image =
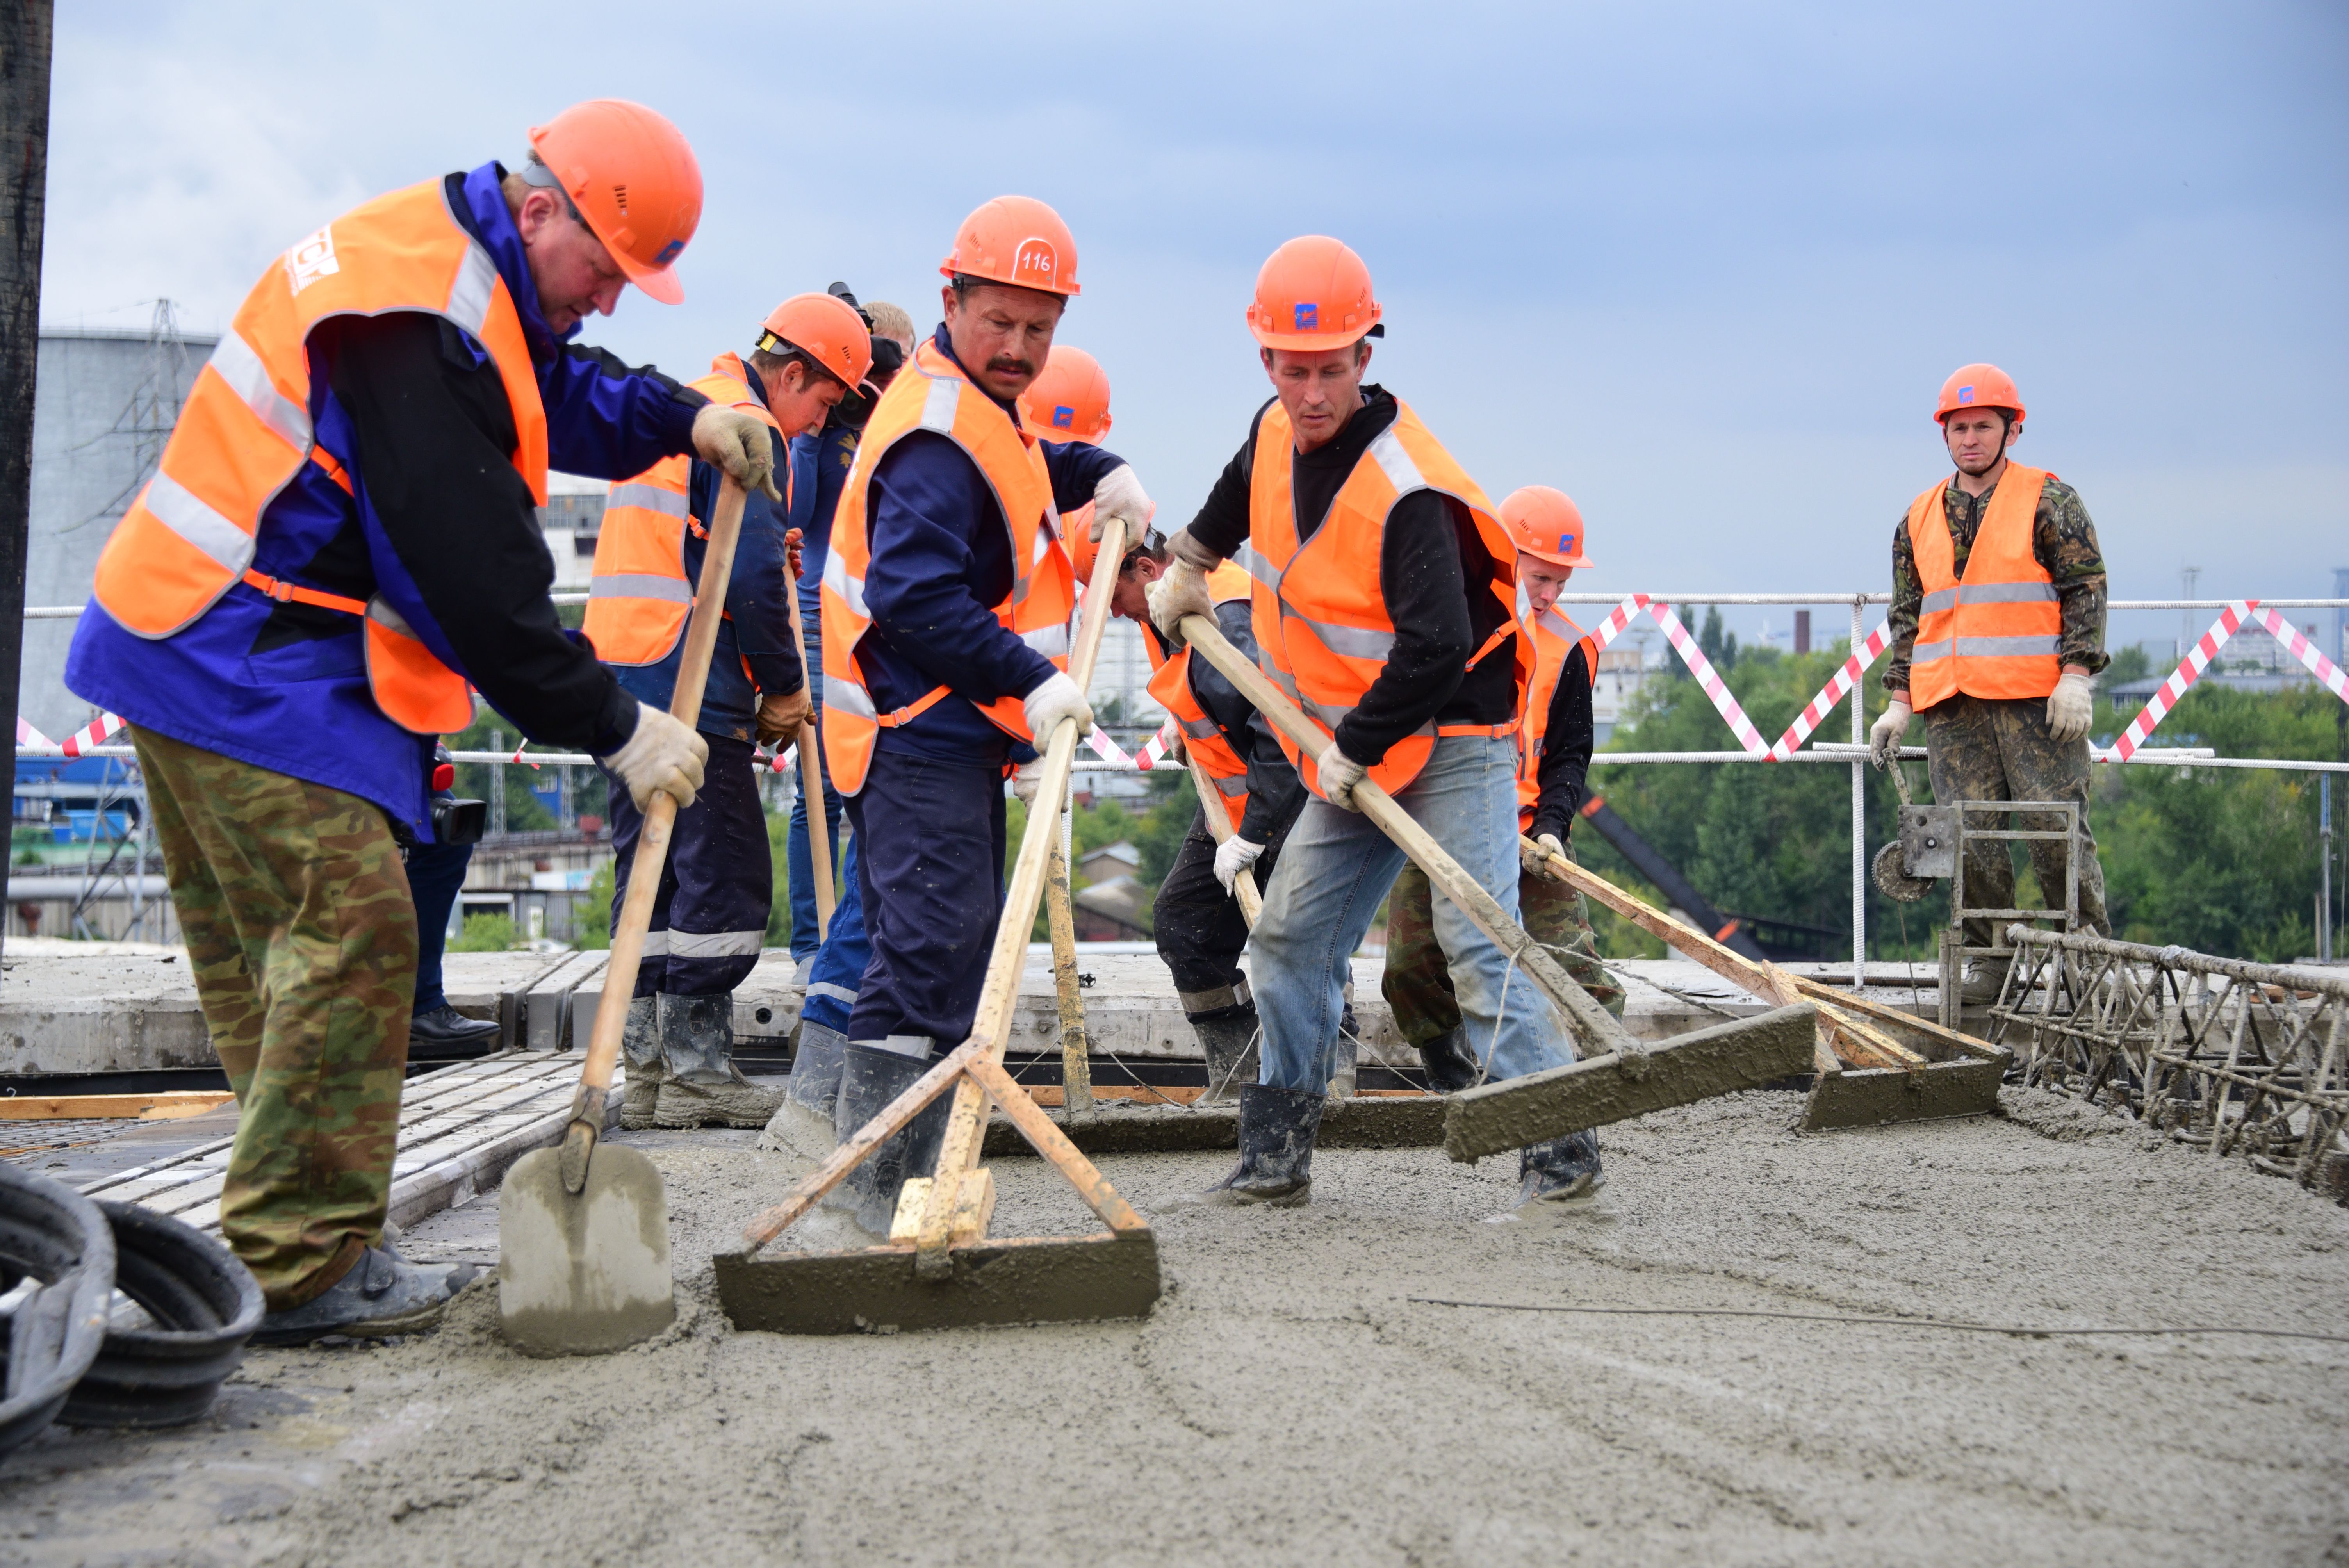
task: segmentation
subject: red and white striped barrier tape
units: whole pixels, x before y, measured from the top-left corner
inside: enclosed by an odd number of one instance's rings
[[[2127,762],[2192,684],[2204,673],[2218,652],[2247,619],[2251,619],[2258,601],[2236,601],[2230,605],[2195,644],[2163,685],[2131,722],[2107,755],[2112,761]]]
[[[61,753],[67,758],[80,758],[86,748],[104,744],[125,727],[125,721],[118,716],[109,713],[101,715],[90,724],[60,743]]]
[[[49,748],[56,744],[31,725],[23,716],[19,715],[16,720],[16,744],[21,748]]]
[[[1861,675],[1879,657],[1891,640],[1889,621],[1878,624],[1816,696],[1807,704],[1769,754],[1773,760],[1786,760],[1856,686]]]
[[[2328,690],[2345,702],[2349,702],[2349,676],[2309,640],[2305,633],[2292,626],[2277,609],[2253,608],[2251,618],[2265,628],[2287,652],[2302,664]]]

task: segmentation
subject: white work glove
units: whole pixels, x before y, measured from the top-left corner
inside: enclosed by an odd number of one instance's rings
[[[1317,758],[1317,772],[1323,794],[1330,803],[1350,811],[1358,811],[1361,809],[1353,802],[1352,790],[1366,777],[1366,769],[1342,752],[1333,739]]]
[[[1195,614],[1214,619],[1215,604],[1206,584],[1206,573],[1191,562],[1178,558],[1170,563],[1165,573],[1145,590],[1151,622],[1170,643],[1179,645],[1183,641],[1178,625],[1184,616]]]
[[[1553,856],[1562,858],[1566,855],[1565,846],[1557,835],[1546,833],[1532,841],[1529,847],[1524,837],[1520,839],[1521,866],[1526,872],[1545,876],[1552,876],[1547,861]]]
[[[2077,741],[2086,736],[2093,721],[2093,693],[2091,677],[2082,671],[2065,671],[2060,677],[2056,687],[2046,702],[2045,715],[2051,738],[2061,744]]]
[[[1236,834],[1218,846],[1214,861],[1214,873],[1228,895],[1232,892],[1237,873],[1252,865],[1266,851],[1267,846],[1242,839]]]
[[[1092,728],[1094,716],[1083,693],[1067,674],[1057,671],[1023,698],[1024,716],[1035,746],[1040,748],[1050,744],[1054,727],[1062,717],[1074,717],[1080,738]]]
[[[1913,710],[1907,701],[1896,697],[1870,728],[1868,743],[1871,759],[1879,767],[1889,767],[1894,762],[1897,750],[1912,719]]]
[[[1013,794],[1021,802],[1032,805],[1039,792],[1043,771],[1043,763],[1040,757],[1017,765],[1011,782]]]
[[[1130,464],[1121,465],[1099,480],[1093,498],[1094,510],[1090,527],[1090,541],[1098,543],[1103,535],[1105,522],[1112,517],[1123,518],[1128,524],[1127,537],[1129,548],[1140,541],[1155,511]]]
[[[773,453],[769,427],[748,413],[711,402],[697,412],[690,431],[696,454],[741,484],[746,491],[759,491],[778,504],[784,500],[772,480]]]
[[[691,806],[702,783],[709,746],[698,732],[664,710],[639,702],[636,727],[621,748],[598,760],[623,781],[639,810],[647,809],[651,795],[657,790],[671,794],[681,808]]]

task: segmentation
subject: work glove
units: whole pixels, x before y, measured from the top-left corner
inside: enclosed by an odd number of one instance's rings
[[[756,717],[756,732],[759,742],[781,748],[797,738],[811,711],[811,694],[806,685],[797,690],[781,696],[761,696]]]
[[[1354,802],[1352,791],[1366,777],[1366,768],[1342,752],[1336,741],[1332,740],[1317,759],[1317,772],[1324,797],[1331,804],[1350,811],[1358,811],[1361,809]]]
[[[802,562],[802,530],[792,528],[786,531],[784,540],[788,581],[795,583],[801,579]]]
[[[1129,548],[1140,541],[1155,511],[1130,464],[1123,464],[1099,480],[1093,497],[1094,511],[1090,527],[1090,540],[1097,544],[1102,537],[1106,521],[1112,517],[1123,518],[1128,524],[1127,537]]]
[[[1152,622],[1169,643],[1179,645],[1184,642],[1178,625],[1183,617],[1194,614],[1214,618],[1215,605],[1206,584],[1206,573],[1189,561],[1178,558],[1170,563],[1164,574],[1147,587],[1146,597]]]
[[[1082,691],[1067,674],[1057,671],[1023,698],[1024,716],[1034,744],[1040,748],[1049,745],[1057,723],[1063,717],[1074,717],[1080,738],[1092,728],[1094,716]]]
[[[1214,873],[1227,894],[1232,893],[1237,873],[1249,867],[1265,853],[1267,846],[1240,838],[1236,834],[1218,846],[1214,861]]]
[[[1548,864],[1549,858],[1554,856],[1563,858],[1567,852],[1559,836],[1546,832],[1529,843],[1521,836],[1519,843],[1522,868],[1527,872],[1555,879]]]
[[[1043,760],[1040,757],[1017,765],[1011,782],[1014,797],[1031,807],[1040,790],[1043,769]]]
[[[597,760],[623,781],[639,811],[647,810],[652,794],[657,790],[674,796],[680,809],[691,806],[703,782],[708,744],[692,727],[661,709],[639,702],[636,727],[621,748]]]
[[[1868,743],[1871,759],[1880,768],[1890,767],[1896,759],[1897,751],[1913,717],[1913,710],[1907,700],[1896,697],[1870,728]]]
[[[2064,671],[2046,704],[2045,714],[2051,738],[2060,743],[2070,743],[2086,737],[2093,720],[2093,696],[2091,676],[2082,671]]]
[[[780,503],[784,500],[772,480],[773,453],[769,427],[751,415],[711,402],[697,412],[690,430],[695,453],[741,484],[745,490],[761,492],[770,501]]]

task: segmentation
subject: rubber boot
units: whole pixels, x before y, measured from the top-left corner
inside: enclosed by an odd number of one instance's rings
[[[658,997],[660,1037],[670,1074],[661,1085],[655,1112],[655,1125],[666,1129],[686,1129],[709,1125],[764,1130],[780,1105],[782,1094],[753,1086],[733,1063],[732,995],[689,996],[663,994]]]
[[[1418,1047],[1431,1088],[1444,1094],[1457,1093],[1475,1085],[1479,1068],[1468,1047],[1464,1026],[1456,1026],[1449,1031]]]
[[[812,1161],[821,1161],[835,1146],[835,1113],[847,1041],[838,1031],[803,1018],[791,1075],[783,1099],[758,1143],[761,1149],[792,1153]]]
[[[2005,968],[1991,961],[1969,959],[1961,973],[1960,999],[1962,1006],[1988,1007],[1999,999],[2005,977]]]
[[[1260,1025],[1257,1011],[1251,1002],[1190,1017],[1190,1023],[1201,1045],[1206,1064],[1207,1088],[1199,1104],[1229,1103],[1237,1099],[1244,1086],[1254,1083],[1261,1073],[1257,1041]]]
[[[1520,1210],[1535,1204],[1545,1210],[1585,1207],[1595,1201],[1606,1183],[1595,1132],[1586,1130],[1526,1147],[1521,1152],[1521,1176]]]
[[[657,996],[634,996],[628,1006],[621,1044],[626,1069],[620,1123],[625,1130],[643,1130],[653,1127],[661,1084],[669,1077],[658,1025]]]
[[[911,1123],[885,1140],[824,1198],[825,1204],[847,1210],[857,1227],[874,1241],[886,1241],[905,1178],[932,1173],[953,1097],[947,1093],[932,1101]],[[933,1061],[878,1047],[850,1043],[844,1051],[835,1109],[834,1131],[837,1141],[845,1142],[929,1070]]]
[[[1356,1089],[1359,1044],[1359,1026],[1350,1002],[1342,1013],[1339,1037],[1333,1047],[1332,1070],[1327,1087],[1328,1098],[1340,1099],[1352,1099]]]
[[[1294,1207],[1309,1202],[1310,1194],[1310,1160],[1326,1102],[1322,1095],[1250,1084],[1241,1089],[1238,1118],[1239,1163],[1227,1177],[1195,1201],[1219,1206]]]

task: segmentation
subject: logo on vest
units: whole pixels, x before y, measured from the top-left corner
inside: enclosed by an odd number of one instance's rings
[[[1307,332],[1318,330],[1318,303],[1308,302],[1295,304],[1293,308],[1293,332]]]
[[[1055,282],[1057,275],[1057,251],[1050,242],[1039,237],[1022,241],[1015,253],[1012,268],[1015,276],[1034,277],[1048,286]]]
[[[296,294],[321,278],[337,273],[339,269],[329,224],[295,244],[285,253],[284,262],[293,294]]]

